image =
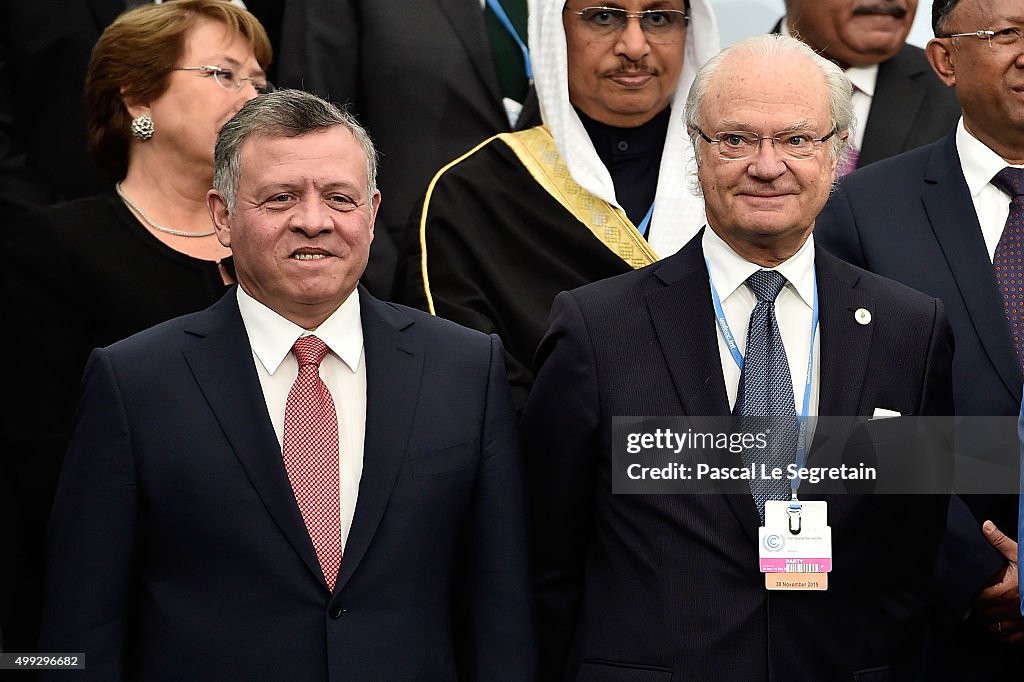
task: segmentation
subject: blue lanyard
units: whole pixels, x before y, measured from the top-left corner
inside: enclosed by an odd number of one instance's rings
[[[797,469],[803,471],[806,465],[809,406],[813,374],[814,345],[819,316],[818,292],[816,284],[816,273],[812,270],[813,295],[812,318],[810,336],[810,344],[801,412],[797,413],[798,434],[795,458]],[[725,315],[720,298],[710,273],[710,267],[705,258],[718,327],[722,334],[733,358],[742,374],[744,359],[738,348]],[[801,479],[796,477],[791,481],[792,495],[791,508],[799,509],[800,505],[797,494]]]
[[[487,4],[498,19],[517,44],[522,52],[527,79],[531,84],[533,81],[533,73],[528,49],[501,5],[499,0],[486,0]]]
[[[653,214],[654,207],[654,203],[653,201],[646,214],[639,225],[636,227],[639,233],[646,238],[649,225]]]

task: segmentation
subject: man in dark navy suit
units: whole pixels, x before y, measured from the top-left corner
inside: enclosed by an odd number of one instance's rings
[[[819,218],[818,235],[825,246],[844,259],[943,300],[955,333],[954,402],[958,417],[1006,417],[1004,430],[985,427],[992,421],[966,420],[957,440],[964,464],[995,457],[1008,466],[1007,479],[1016,480],[1018,442],[1013,419],[1019,415],[1022,391],[1021,355],[1013,332],[1023,321],[1018,310],[1000,291],[1017,285],[999,279],[994,262],[1005,262],[1004,249],[1013,242],[1013,230],[1005,230],[1014,206],[1024,202],[1004,180],[1024,173],[1024,8],[1018,0],[936,0],[932,7],[935,38],[927,46],[927,56],[939,78],[957,93],[964,117],[941,140],[845,176]],[[1019,613],[1017,578],[1017,495],[974,495],[954,500],[939,575],[952,620],[949,639],[935,648],[935,679],[997,680],[1024,670],[1024,621]]]
[[[252,100],[220,130],[209,207],[221,242],[233,249],[239,285],[206,311],[175,319],[93,353],[50,524],[42,646],[45,651],[84,652],[87,669],[70,674],[77,680],[324,680],[329,679],[532,680],[535,655],[525,548],[525,518],[515,425],[499,339],[374,298],[357,284],[366,264],[381,192],[376,189],[376,156],[367,134],[351,116],[307,92],[284,90]]]

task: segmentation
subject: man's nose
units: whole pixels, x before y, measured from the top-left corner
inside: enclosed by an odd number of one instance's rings
[[[292,214],[291,226],[311,234],[315,234],[332,229],[334,225],[331,214],[331,209],[317,196],[316,198],[306,198],[300,201],[298,206]]]
[[[785,173],[788,168],[784,159],[776,148],[774,138],[760,138],[754,155],[749,161],[749,171],[753,176],[765,179],[773,179]]]
[[[641,18],[636,16],[626,18],[626,23],[621,32],[616,43],[616,54],[624,56],[632,61],[636,61],[646,56],[651,51],[647,36],[642,27]]]

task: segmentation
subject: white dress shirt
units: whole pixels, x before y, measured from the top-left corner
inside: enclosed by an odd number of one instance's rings
[[[956,130],[956,144],[963,172],[979,221],[990,261],[994,258],[994,253],[1009,214],[1010,195],[990,183],[994,176],[1010,164],[971,134],[965,127],[962,116]]]
[[[864,66],[846,68],[845,74],[854,86],[852,97],[855,118],[855,124],[850,136],[849,142],[859,151],[863,148],[864,135],[872,102],[876,87],[879,65],[875,64]]]
[[[308,332],[254,299],[238,287],[237,296],[242,319],[248,335],[267,407],[279,444],[283,446],[285,409],[288,395],[298,374],[298,364],[291,350],[297,338],[314,333],[331,349],[320,364],[320,375],[331,393],[339,421],[340,526],[343,550],[352,523],[363,465],[366,406],[366,377],[358,291],[354,291],[338,309],[313,332]]]
[[[791,258],[774,268],[788,280],[776,300],[776,315],[793,382],[794,407],[798,413],[802,409],[810,348],[814,293],[814,254],[813,236],[809,236],[805,243]],[[756,296],[745,282],[754,272],[766,268],[746,260],[734,252],[709,226],[704,230],[702,244],[710,275],[719,296],[730,330],[741,353],[746,351],[747,333],[750,316],[756,303]],[[719,351],[730,410],[735,406],[741,372],[734,359],[720,328],[716,325]],[[808,415],[817,415],[820,371],[820,328],[815,336],[812,379]]]

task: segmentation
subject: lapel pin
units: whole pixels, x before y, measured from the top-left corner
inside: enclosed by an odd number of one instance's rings
[[[871,314],[866,308],[860,308],[855,311],[854,316],[857,323],[861,325],[868,325],[871,321]]]

